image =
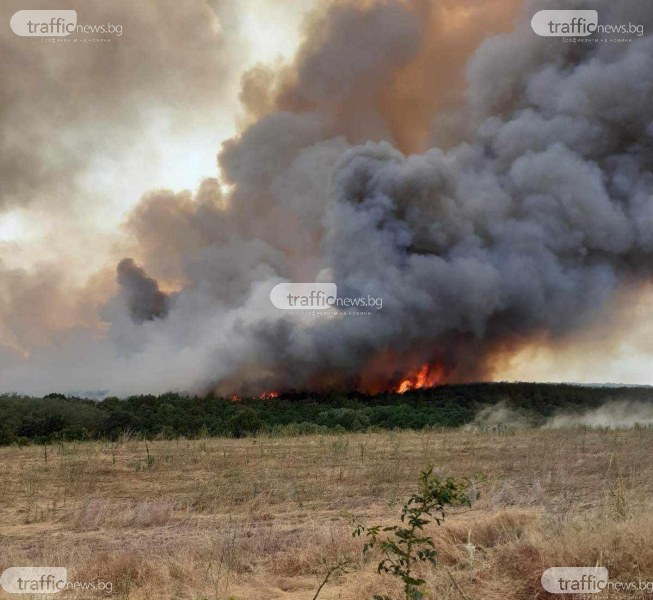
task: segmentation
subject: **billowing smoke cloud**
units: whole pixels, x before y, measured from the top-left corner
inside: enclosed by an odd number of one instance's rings
[[[529,2],[515,30],[483,40],[467,62],[466,102],[455,106],[461,79],[454,73],[451,94],[418,85],[416,98],[427,98],[445,111],[437,115],[420,104],[410,119],[399,114],[410,107],[406,83],[428,75],[430,60],[446,68],[448,56],[432,40],[434,22],[447,29],[447,18],[425,19],[426,3],[385,0],[362,6],[336,3],[312,24],[294,63],[276,72],[263,68],[246,78],[245,98],[252,125],[224,145],[218,159],[229,194],[223,195],[216,181],[208,179],[196,193],[155,192],[146,196],[127,222],[147,273],[177,288],[173,304],[152,302],[159,288],[130,262],[126,268],[140,285],[127,284],[133,303],[109,302],[102,315],[111,324],[100,342],[73,337],[53,351],[39,351],[30,362],[1,370],[4,388],[38,391],[55,387],[106,389],[118,394],[173,389],[256,394],[274,389],[389,388],[427,364],[451,381],[489,377],[492,357],[539,336],[563,339],[591,325],[609,309],[617,291],[648,278],[653,250],[653,40],[649,35],[626,42],[565,43],[559,38],[538,38],[529,27],[530,16],[538,9],[557,7],[555,2]],[[367,316],[321,318],[283,313],[272,307],[267,294],[276,282],[335,281],[342,296],[383,298],[383,309]],[[602,21],[653,25],[653,8],[647,4],[596,2]],[[429,137],[446,140],[446,147],[405,155]],[[469,49],[451,43],[455,35],[448,35],[451,64],[462,63]],[[461,35],[479,28],[453,18]],[[256,82],[262,76],[272,91],[267,97]],[[133,325],[134,306],[143,307],[137,328]],[[133,293],[144,281],[147,294]],[[37,361],[48,365],[35,375]]]
[[[76,327],[103,331],[99,308],[115,290],[115,263],[106,266],[107,256],[132,255],[132,247],[113,251],[120,234],[110,230],[124,208],[138,199],[122,193],[123,188],[141,190],[136,182],[127,183],[134,174],[156,171],[166,141],[189,135],[206,130],[205,139],[214,139],[222,123],[215,123],[235,84],[236,58],[243,48],[237,13],[232,2],[191,0],[183,5],[165,0],[136,7],[132,2],[70,1],[64,7],[52,0],[38,0],[27,5],[18,0],[1,3],[0,57],[0,203],[0,344],[25,353],[53,343]],[[12,13],[22,9],[76,9],[79,25],[99,26],[108,23],[121,27],[122,35],[74,34],[66,38],[19,37],[8,27]],[[5,241],[4,218],[11,210],[9,217],[18,216],[18,230]]]
[[[165,317],[169,308],[169,297],[159,289],[158,283],[154,278],[148,277],[143,268],[137,266],[132,258],[126,258],[119,263],[117,269],[117,280],[124,294],[126,303],[132,318],[136,323]]]

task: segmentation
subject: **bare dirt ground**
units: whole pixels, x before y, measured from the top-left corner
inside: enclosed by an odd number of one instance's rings
[[[330,565],[347,558],[351,561],[347,574],[335,575],[321,591],[320,600],[369,600],[374,593],[402,597],[401,587],[389,577],[375,573],[379,557],[361,555],[362,540],[351,537],[353,517],[371,523],[395,524],[403,502],[415,488],[420,470],[430,462],[441,475],[468,476],[481,472],[480,497],[472,507],[451,510],[443,527],[428,526],[439,552],[439,565],[422,570],[431,599],[474,600],[554,598],[541,589],[540,576],[548,566],[607,566],[613,581],[653,580],[653,429],[616,431],[566,430],[392,432],[282,438],[211,439],[146,442],[126,438],[115,444],[93,442],[46,447],[39,446],[0,448],[0,571],[12,566],[41,565],[68,567],[70,581],[111,581],[114,598],[219,600],[311,600]],[[631,592],[610,598],[653,598],[653,593]],[[107,597],[95,592],[77,597]]]

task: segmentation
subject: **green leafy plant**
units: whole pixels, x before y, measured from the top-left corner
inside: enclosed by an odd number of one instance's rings
[[[362,550],[366,554],[377,547],[385,556],[378,564],[377,573],[387,573],[402,580],[406,600],[421,600],[425,597],[423,588],[425,580],[415,575],[414,570],[417,564],[422,563],[436,564],[437,553],[433,539],[424,532],[424,527],[433,521],[439,525],[444,521],[445,515],[444,510],[446,506],[471,505],[472,496],[477,496],[470,479],[441,478],[434,474],[432,465],[428,467],[420,473],[418,490],[403,506],[400,517],[401,525],[383,526],[368,526],[359,522],[353,532],[354,537],[364,536],[366,540]],[[373,600],[392,600],[388,595],[375,595]]]

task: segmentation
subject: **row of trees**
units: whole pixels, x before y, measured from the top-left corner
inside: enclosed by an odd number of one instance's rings
[[[144,395],[120,399],[112,397],[96,401],[53,393],[41,398],[7,395],[0,396],[0,445],[31,442],[40,443],[98,438],[115,439],[126,431],[147,437],[241,436],[261,431],[288,433],[309,433],[339,430],[352,431],[403,428],[418,429],[430,426],[456,427],[472,421],[480,407],[503,402],[514,408],[544,419],[560,409],[581,410],[598,406],[610,398],[627,393],[630,398],[649,401],[653,396],[649,388],[617,389],[562,385],[519,383],[490,383],[439,387],[427,390],[416,390],[401,395],[390,393],[371,396],[355,393],[316,394],[289,392],[272,399],[246,399],[236,402],[213,396],[198,397],[171,393],[158,396]]]

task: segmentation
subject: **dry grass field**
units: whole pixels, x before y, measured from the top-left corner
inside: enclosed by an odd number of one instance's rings
[[[439,474],[461,476],[483,473],[479,498],[472,507],[451,510],[443,527],[429,527],[439,552],[439,567],[423,570],[431,598],[465,600],[528,600],[548,597],[538,582],[543,569],[556,565],[605,565],[612,579],[627,581],[653,578],[653,430],[592,431],[571,429],[504,432],[441,431],[425,432],[392,432],[284,438],[209,439],[145,442],[127,438],[115,444],[93,442],[46,447],[33,446],[0,448],[0,572],[10,566],[41,565],[68,567],[70,580],[113,582],[113,599],[310,600],[329,566],[346,557],[352,561],[347,573],[334,576],[321,591],[320,600],[369,600],[375,592],[401,596],[401,587],[388,576],[376,575],[377,556],[362,557],[360,539],[351,537],[353,516],[373,524],[395,522],[403,501],[414,489],[420,469],[431,462]],[[633,592],[625,598],[653,597]]]

